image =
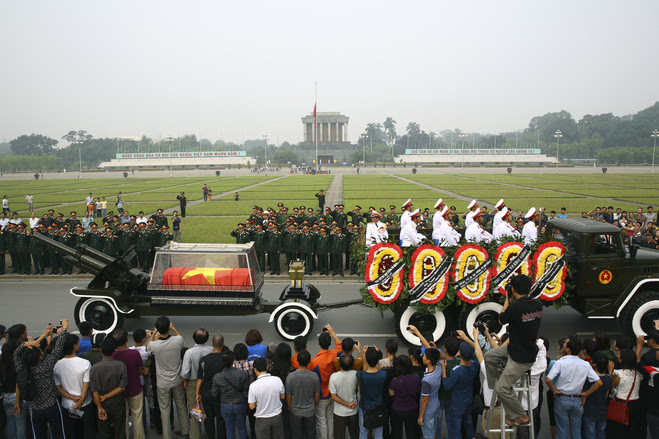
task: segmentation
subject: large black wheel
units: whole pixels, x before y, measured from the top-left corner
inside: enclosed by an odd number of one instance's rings
[[[419,338],[406,329],[411,325],[416,327],[422,334],[432,334],[432,340],[427,341],[435,341],[440,339],[446,330],[447,322],[444,313],[440,311],[433,314],[427,314],[419,313],[413,307],[408,307],[401,312],[395,313],[395,321],[396,331],[399,337],[405,340],[410,344],[420,346],[421,342]]]
[[[78,325],[83,321],[91,322],[94,331],[108,333],[117,328],[121,327],[126,317],[116,309],[110,300],[98,297],[87,297],[80,298],[75,307],[74,313],[76,324]]]
[[[272,320],[277,332],[282,338],[293,341],[298,336],[307,337],[312,331],[315,318],[309,307],[297,302],[285,302],[275,309]]]
[[[622,330],[628,334],[638,336],[645,336],[650,330],[654,328],[654,321],[659,319],[659,292],[655,291],[646,291],[637,294],[632,298],[622,311],[620,315],[619,322]]]
[[[467,336],[472,337],[474,323],[478,321],[485,323],[491,333],[495,333],[500,336],[506,331],[506,325],[502,326],[499,322],[499,315],[503,306],[497,302],[483,302],[469,307],[459,315],[459,328],[464,331]]]

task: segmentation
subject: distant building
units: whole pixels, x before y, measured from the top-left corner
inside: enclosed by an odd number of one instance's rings
[[[318,143],[348,142],[347,139],[348,135],[347,128],[349,118],[337,112],[317,112],[316,120],[317,124]],[[303,142],[315,142],[314,118],[313,115],[302,117],[303,129]]]

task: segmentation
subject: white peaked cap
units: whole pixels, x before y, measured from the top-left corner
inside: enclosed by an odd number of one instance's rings
[[[480,210],[476,210],[478,211],[472,211],[467,213],[466,217],[468,218],[472,218],[472,217],[477,214],[475,213],[480,213]]]
[[[373,216],[380,218],[383,216],[378,212],[373,210],[373,211],[370,212],[370,215]]]
[[[475,199],[471,201],[468,206],[468,209],[471,209],[477,206],[478,204],[476,200]]]
[[[445,205],[441,211],[440,210],[440,215],[443,217],[445,217],[448,213],[451,210],[446,206]]]
[[[411,203],[412,205],[412,201],[413,200],[409,199],[401,206],[404,208],[410,205]]]
[[[444,203],[443,204],[443,199],[441,198],[439,199],[438,199],[434,206],[435,209],[436,207],[436,209],[441,207]]]
[[[501,207],[505,205],[504,199],[500,199],[496,204],[495,206],[497,209],[501,209]]]
[[[411,211],[410,217],[413,218],[420,216],[421,213],[419,209],[415,209],[412,213]]]
[[[507,217],[509,215],[510,211],[510,209],[506,207],[505,207],[501,210],[502,214],[502,219]]]
[[[531,207],[528,211],[525,216],[526,219],[530,219],[534,217],[536,214],[537,213],[535,207]]]

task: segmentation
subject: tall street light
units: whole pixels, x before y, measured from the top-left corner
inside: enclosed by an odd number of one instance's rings
[[[76,143],[79,147],[79,178],[82,179],[83,177],[82,167],[81,154],[81,147],[83,143],[83,141],[82,139],[78,139],[73,143]]]
[[[170,177],[173,177],[173,167],[172,154],[173,156],[172,149],[173,145],[172,143],[174,139],[174,138],[170,136],[165,139],[169,144],[170,165]]]
[[[363,150],[363,157],[362,166],[365,170],[365,143],[367,136],[365,133],[361,135]]]
[[[267,169],[267,163],[268,165],[267,158],[267,153],[268,139],[268,135],[264,133],[263,138],[265,144],[264,153],[264,160],[265,166]]]
[[[560,130],[557,130],[554,135],[554,138],[556,138],[557,144],[557,157],[556,170],[556,174],[558,174],[559,156],[559,152],[560,140],[563,136]]]
[[[464,174],[464,153],[465,139],[469,136],[465,133],[460,133],[458,137],[462,139],[461,158],[461,173]]]
[[[652,168],[651,172],[654,173],[655,158],[656,146],[657,142],[657,138],[659,138],[659,131],[658,129],[654,129],[651,136],[653,138],[654,142],[653,152],[652,163]]]

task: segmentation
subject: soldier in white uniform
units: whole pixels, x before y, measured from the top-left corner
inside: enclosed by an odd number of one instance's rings
[[[493,229],[494,231],[497,227],[502,221],[503,213],[503,209],[506,208],[505,205],[504,199],[500,199],[496,204],[495,207],[497,211],[495,215],[494,214],[493,225]]]
[[[489,243],[493,240],[493,236],[488,232],[483,229],[481,225],[482,219],[481,212],[477,211],[473,216],[474,222],[466,229],[465,234],[465,239],[468,241],[478,243],[482,242]]]
[[[411,220],[410,216],[410,212],[411,212],[413,208],[413,204],[410,198],[402,205],[402,208],[403,212],[400,219],[400,223],[401,231],[405,228],[407,224],[409,224]]]
[[[494,239],[500,239],[509,236],[509,237],[518,238],[520,237],[520,233],[515,229],[510,222],[510,211],[507,207],[503,207],[503,208],[500,212],[502,215],[499,224],[495,227],[493,231],[493,235]]]
[[[388,233],[386,225],[379,220],[383,216],[378,212],[373,209],[370,213],[371,223],[368,224],[366,228],[365,240],[366,246],[370,247],[377,244],[382,242],[388,239]]]
[[[419,245],[425,238],[425,236],[417,232],[417,226],[420,219],[421,213],[418,208],[410,214],[411,221],[401,230],[400,238],[402,243],[401,246],[404,247],[409,247],[415,245]]]
[[[524,244],[533,244],[537,239],[537,212],[535,208],[531,207],[524,217],[529,221],[524,225],[522,231],[522,235],[524,240]]]
[[[436,203],[434,207],[435,208],[435,212],[433,216],[433,227],[432,238],[436,243],[440,238],[440,228],[442,223],[446,220],[442,217],[441,212],[444,206],[443,200],[441,197]]]
[[[436,244],[443,247],[449,246],[453,246],[457,245],[461,238],[460,233],[455,230],[452,226],[450,222],[446,218],[449,214],[451,210],[447,207],[445,205],[441,212],[441,215],[444,220],[440,228],[440,235],[439,242],[436,241]]]
[[[478,211],[480,214],[480,210],[478,208],[478,204],[475,199],[470,202],[468,206],[468,210],[463,216],[464,219],[465,217],[465,227],[467,228],[473,224],[474,222],[474,216]]]

